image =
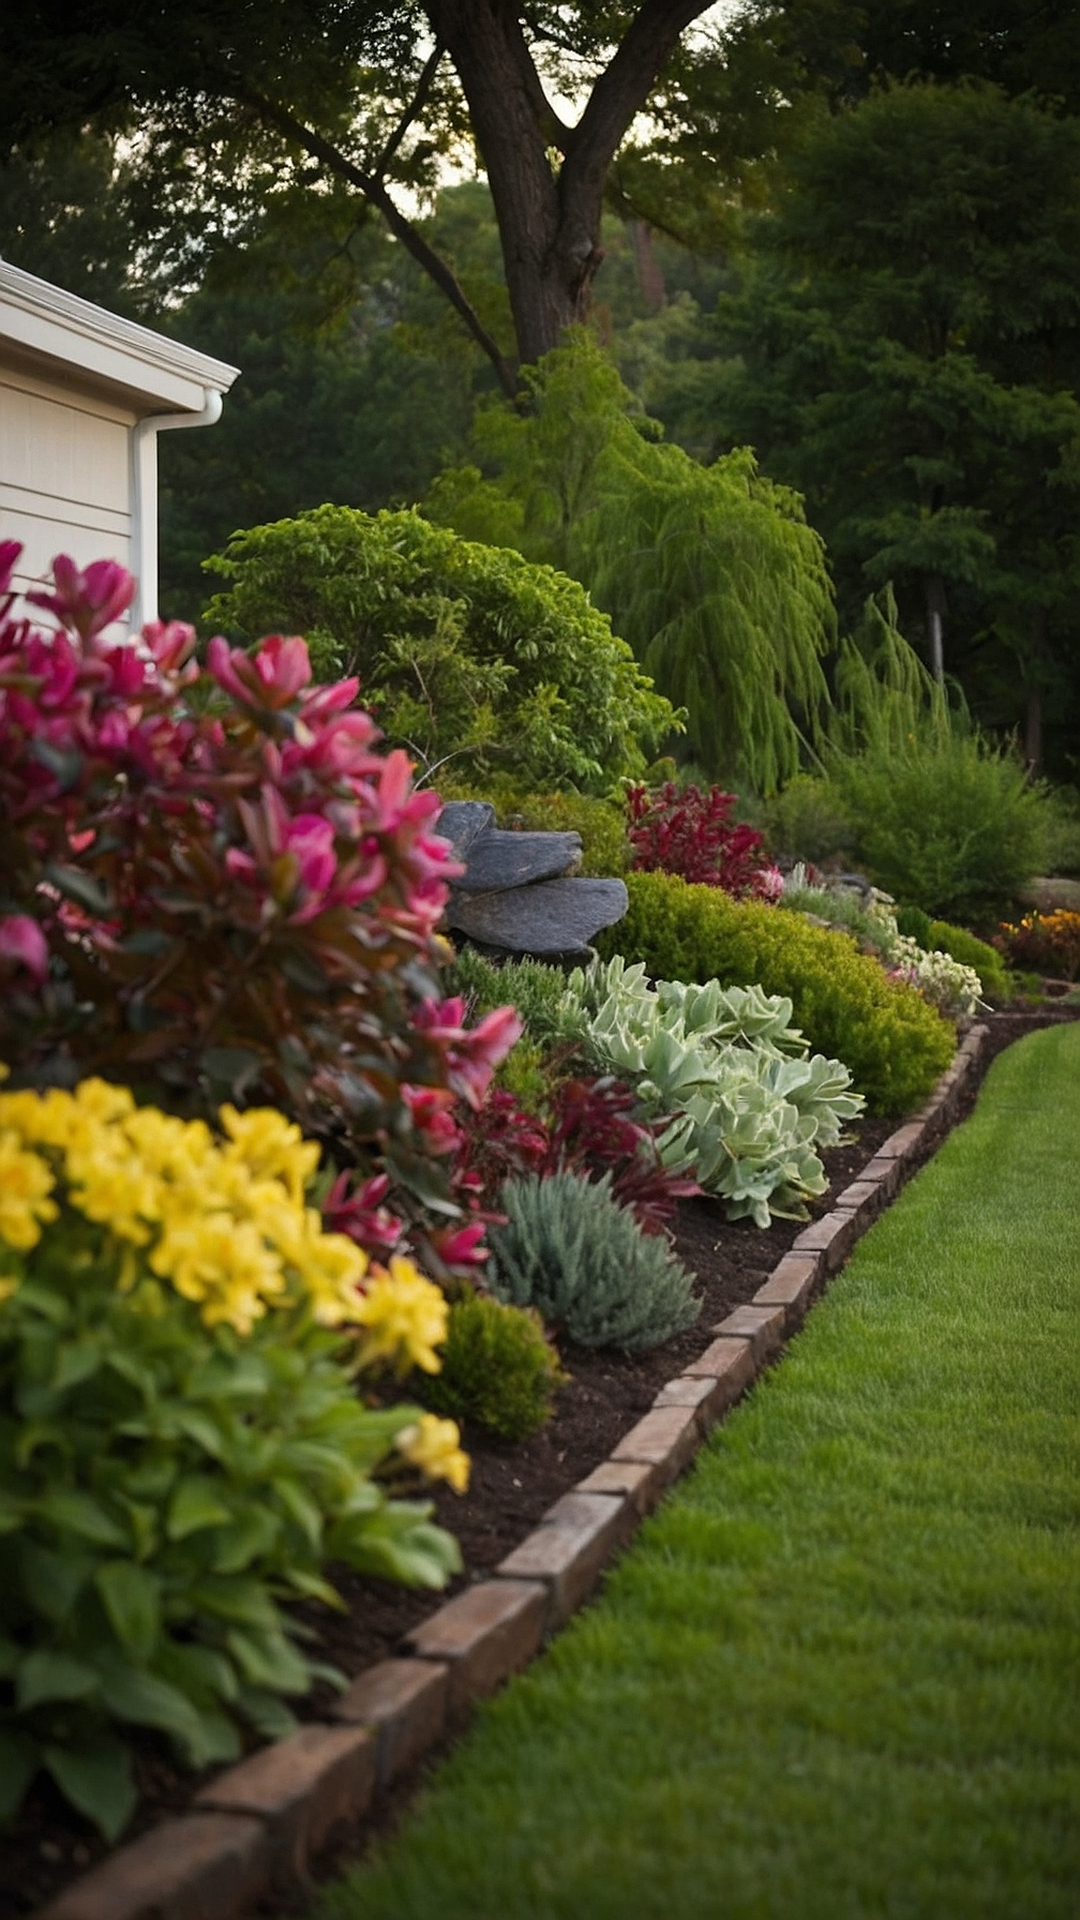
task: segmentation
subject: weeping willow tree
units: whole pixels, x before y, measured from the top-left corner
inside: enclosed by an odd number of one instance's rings
[[[828,691],[821,660],[836,640],[833,600],[821,540],[805,523],[797,496],[760,476],[750,453],[742,449],[705,468],[676,447],[638,442],[633,463],[618,456],[608,463],[605,493],[582,528],[583,573],[594,596],[670,700],[686,709],[688,743],[695,758],[713,775],[739,775],[763,792],[770,792],[798,769],[805,735],[816,736]]]
[[[658,438],[659,428],[634,411],[634,400],[592,337],[580,331],[531,370],[527,411],[492,410],[477,427],[477,447],[483,467],[451,470],[435,484],[424,511],[470,537],[504,538],[531,557],[558,565],[583,582],[669,700],[687,711],[687,751],[710,777],[738,778],[768,793],[797,770],[804,740],[817,738],[829,694],[821,660],[836,642],[834,602],[821,539],[806,523],[798,495],[761,477],[748,450],[733,452],[707,468]]]
[[[913,746],[940,751],[956,736],[971,736],[971,718],[959,683],[936,679],[898,628],[898,607],[891,585],[866,600],[858,635],[840,640],[832,675],[835,696],[823,732],[821,764],[835,767],[842,761],[871,749],[884,757],[904,758]]]

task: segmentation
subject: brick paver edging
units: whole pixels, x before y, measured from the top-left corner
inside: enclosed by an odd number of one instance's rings
[[[650,1411],[619,1441],[611,1456],[557,1502],[489,1577],[449,1600],[406,1636],[402,1657],[380,1661],[356,1678],[334,1707],[328,1724],[308,1724],[220,1774],[198,1793],[192,1812],[165,1820],[75,1881],[36,1916],[36,1920],[233,1920],[276,1892],[295,1892],[314,1857],[332,1836],[363,1817],[377,1796],[462,1723],[471,1706],[525,1666],[593,1590],[606,1566],[786,1339],[799,1327],[811,1302],[938,1135],[946,1132],[989,1038],[987,1026],[972,1026],[924,1108],[888,1138],[828,1214],[802,1231],[753,1298],[712,1329],[713,1341],[693,1364],[661,1389]]]

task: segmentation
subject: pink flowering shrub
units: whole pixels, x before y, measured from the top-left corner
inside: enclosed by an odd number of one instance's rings
[[[633,853],[633,869],[640,871],[661,871],[677,875],[688,882],[720,887],[734,896],[775,900],[782,889],[782,880],[774,868],[763,865],[763,836],[749,825],[731,820],[737,797],[714,785],[705,793],[694,784],[681,789],[672,781],[653,791],[641,784],[627,789],[628,837]]]
[[[454,1114],[481,1105],[495,1067],[521,1031],[513,1008],[496,1009],[469,1030],[460,1000],[442,1000],[438,973],[446,952],[437,928],[455,866],[449,847],[432,833],[438,797],[414,789],[407,755],[381,750],[373,719],[355,705],[357,681],[314,687],[305,642],[272,635],[250,656],[214,638],[201,668],[189,627],[154,622],[135,641],[107,630],[131,602],[135,582],[116,564],[55,561],[52,587],[26,597],[56,622],[54,630],[14,616],[10,579],[20,548],[0,542],[0,1056],[23,1082],[73,1081],[92,1072],[123,1082],[181,1113],[209,1112],[224,1098],[283,1107],[358,1172],[335,1188],[331,1203],[378,1257],[408,1232],[438,1259],[460,1230],[448,1172],[461,1135]]]

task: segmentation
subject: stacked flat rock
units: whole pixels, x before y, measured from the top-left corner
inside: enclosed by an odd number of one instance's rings
[[[577,957],[584,954],[597,931],[623,918],[628,906],[627,890],[622,880],[581,878],[574,871],[581,859],[581,840],[577,832],[530,832],[497,829],[493,805],[483,801],[449,802],[438,817],[435,830],[452,845],[466,871],[452,882],[446,924],[480,946],[531,956]]]

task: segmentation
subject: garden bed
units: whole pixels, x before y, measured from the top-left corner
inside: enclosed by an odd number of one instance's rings
[[[449,1588],[450,1593],[492,1570],[556,1499],[608,1456],[626,1430],[650,1408],[658,1390],[706,1347],[712,1327],[735,1307],[749,1301],[801,1230],[801,1223],[777,1221],[764,1232],[745,1222],[728,1223],[716,1202],[701,1200],[683,1204],[679,1219],[677,1250],[698,1276],[704,1306],[697,1326],[648,1354],[624,1356],[567,1347],[562,1355],[571,1379],[561,1392],[552,1422],[530,1441],[510,1446],[466,1435],[473,1460],[473,1485],[463,1498],[441,1489],[437,1499],[439,1516],[461,1540],[467,1571]],[[109,1850],[43,1781],[33,1789],[14,1828],[0,1841],[0,1920],[21,1920]],[[347,1615],[307,1614],[320,1633],[320,1652],[351,1676],[396,1650],[404,1634],[438,1604],[429,1592],[411,1592],[338,1570],[335,1581],[350,1606]],[[163,1746],[149,1735],[137,1740],[141,1805],[126,1838],[133,1837],[189,1804],[202,1778],[176,1769]],[[823,1215],[897,1123],[866,1120],[853,1143],[824,1155],[831,1186],[813,1209]],[[958,1114],[967,1112],[982,1073],[996,1053],[1032,1028],[1076,1016],[1070,1009],[993,1015],[988,1044]],[[304,1713],[325,1711],[329,1696],[304,1702]],[[376,1817],[388,1819],[401,1794],[395,1790]]]

